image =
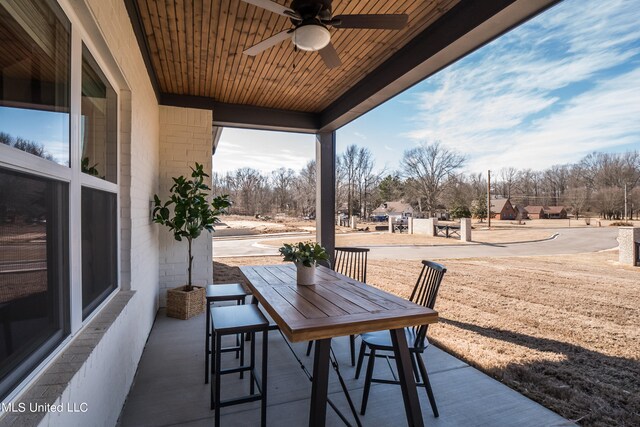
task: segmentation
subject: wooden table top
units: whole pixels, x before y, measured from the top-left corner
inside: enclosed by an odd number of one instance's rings
[[[314,340],[381,330],[397,329],[409,326],[434,323],[438,320],[437,312],[376,288],[357,281],[335,272],[325,267],[319,266],[316,271],[316,284],[311,286],[300,286],[296,284],[296,267],[292,264],[261,266],[244,266],[240,268],[253,294],[278,325],[287,338],[293,342]]]

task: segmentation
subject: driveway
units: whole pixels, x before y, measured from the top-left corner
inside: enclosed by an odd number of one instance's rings
[[[607,227],[597,228],[561,228],[549,231],[556,236],[544,241],[497,244],[462,243],[458,245],[426,246],[419,245],[401,246],[368,246],[371,250],[369,257],[373,259],[433,259],[487,257],[554,255],[595,252],[618,247],[617,239],[618,231],[616,227]],[[273,237],[216,238],[213,243],[214,257],[233,257],[278,255],[277,248],[260,244],[271,239],[281,239],[282,235]],[[300,236],[308,238],[310,234],[300,234]],[[292,233],[290,237],[298,237]]]
[[[314,236],[309,233],[288,233],[284,234],[280,234],[269,237],[262,235],[226,237],[218,237],[213,239],[213,257],[233,257],[256,256],[267,256],[279,254],[277,247],[261,245],[261,242],[280,239],[284,237],[299,237],[303,240],[308,240]]]
[[[547,240],[532,242],[497,244],[469,244],[438,246],[419,246],[371,247],[370,257],[374,259],[418,259],[441,258],[503,257],[516,256],[556,255],[595,252],[618,247],[616,238],[618,234],[617,228],[606,228],[575,228],[558,229],[554,231],[555,237]]]

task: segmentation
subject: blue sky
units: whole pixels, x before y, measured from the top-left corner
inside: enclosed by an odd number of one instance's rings
[[[640,147],[640,2],[636,0],[601,1],[595,0],[567,0],[338,130],[337,135],[338,153],[351,144],[368,147],[373,152],[378,169],[397,170],[403,151],[422,143],[436,141],[467,156],[466,172],[476,172],[507,167],[542,169],[558,164],[575,162],[593,151],[620,152]],[[224,129],[214,161],[214,171],[223,172],[241,167],[252,167],[266,172],[282,166],[299,169],[314,156],[314,136],[232,129]]]
[[[55,157],[57,163],[67,165],[69,160],[69,115],[64,113],[5,107],[0,107],[0,132],[7,133],[14,137],[20,137],[27,140],[37,142],[45,146],[46,151]]]

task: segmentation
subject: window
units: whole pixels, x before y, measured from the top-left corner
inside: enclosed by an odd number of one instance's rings
[[[116,94],[112,87],[85,46],[83,44],[82,61],[81,143],[82,149],[81,166],[82,172],[116,183],[117,167],[117,126],[116,115],[117,101]]]
[[[45,1],[25,0],[21,1],[4,1],[0,4],[0,143],[4,144],[69,167],[69,123],[70,101],[69,91],[70,61],[70,24],[58,6]]]
[[[106,192],[83,187],[82,192],[82,286],[83,318],[87,317],[117,286],[117,225],[116,194]]]
[[[71,23],[55,0],[0,0],[0,399],[4,399],[68,337],[82,327],[83,321],[118,288],[118,159],[117,92],[100,65],[100,57],[90,54],[91,42],[84,40],[81,26],[72,30]],[[80,113],[80,120],[70,120],[71,110]],[[70,247],[77,240],[81,245]],[[81,294],[82,298],[70,298]]]
[[[0,168],[0,357],[0,395],[4,395],[14,386],[58,344],[68,332],[68,237],[67,225],[68,185],[54,180],[34,177]]]
[[[117,150],[117,97],[115,91],[85,45],[82,47],[82,88],[80,133],[82,183],[81,198],[82,270],[82,314],[84,319],[117,288],[118,282],[117,251],[118,247],[117,196]],[[105,181],[95,180],[93,176]]]

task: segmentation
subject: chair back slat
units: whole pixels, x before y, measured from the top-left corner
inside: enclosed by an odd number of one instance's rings
[[[345,247],[337,247],[335,250],[335,257],[334,269],[335,271],[360,282],[366,283],[367,263],[367,258],[369,249],[365,248]]]
[[[410,297],[410,301],[428,308],[434,309],[438,291],[443,278],[447,270],[444,266],[434,262],[423,260],[423,267]],[[425,339],[428,325],[420,325],[412,328],[415,335],[414,348],[420,348],[424,347]]]

